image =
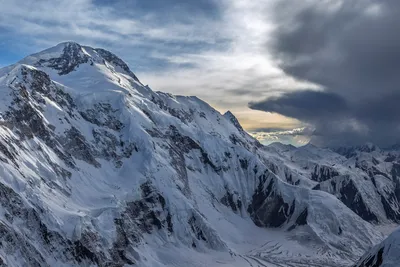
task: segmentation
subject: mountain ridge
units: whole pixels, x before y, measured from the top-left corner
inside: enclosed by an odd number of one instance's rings
[[[0,227],[6,247],[0,250],[0,256],[6,266],[36,265],[41,266],[122,266],[126,265],[151,266],[186,266],[189,261],[195,266],[214,265],[251,266],[261,261],[276,266],[327,266],[331,265],[350,266],[371,246],[382,240],[383,235],[357,213],[356,207],[342,200],[335,190],[326,187],[316,190],[315,186],[341,176],[347,160],[344,156],[313,147],[297,148],[282,151],[279,146],[265,147],[245,132],[232,113],[221,114],[206,103],[196,97],[174,96],[170,94],[152,91],[149,86],[144,86],[123,61],[108,51],[68,42],[27,57],[18,63],[0,70],[1,111],[0,136],[0,159],[3,175],[0,185],[0,196],[4,216],[0,217]],[[376,211],[377,223],[390,221],[383,206]],[[368,158],[366,171],[371,170],[369,163],[379,170],[385,155],[378,157],[379,165]],[[361,162],[353,179],[363,178]],[[394,202],[392,198],[387,208],[394,210]],[[332,161],[340,165],[339,170],[332,166]],[[366,210],[371,206],[365,203]]]
[[[354,267],[378,267],[382,266],[389,267],[397,267],[400,261],[400,257],[398,253],[400,246],[400,229],[398,228],[384,240],[384,241],[370,249],[359,261]]]

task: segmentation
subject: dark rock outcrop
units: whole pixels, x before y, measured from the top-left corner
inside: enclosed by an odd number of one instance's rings
[[[328,180],[334,177],[339,175],[339,174],[334,168],[324,165],[315,165],[313,172],[311,174],[311,179],[315,181],[320,182]]]
[[[275,189],[275,181],[269,172],[267,172],[258,177],[259,182],[256,190],[252,197],[252,201],[248,207],[247,210],[254,223],[258,226],[263,227],[279,227],[283,225],[292,215],[294,211],[294,207],[293,203],[286,203],[283,198],[283,197],[278,194]],[[265,187],[267,181],[268,181],[268,185]]]
[[[52,58],[48,60],[42,60],[44,59],[39,60],[36,64],[38,66],[46,66],[57,70],[59,75],[65,75],[75,70],[81,64],[87,63],[89,60],[89,56],[82,52],[82,48],[78,43],[69,42],[64,44],[63,52],[60,57],[56,58]]]

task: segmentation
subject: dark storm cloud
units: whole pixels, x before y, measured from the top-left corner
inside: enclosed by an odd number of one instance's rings
[[[314,139],[328,145],[337,145],[370,141],[383,145],[400,142],[400,33],[400,1],[387,0],[377,1],[358,0],[352,1],[305,1],[301,3],[291,0],[284,0],[277,5],[275,19],[278,26],[273,36],[272,51],[286,73],[300,79],[319,84],[324,87],[324,92],[301,91],[287,94],[256,103],[250,103],[250,108],[286,115],[314,125],[320,137]]]
[[[346,101],[341,97],[332,93],[313,91],[296,91],[292,92],[286,93],[278,97],[272,97],[260,102],[252,102],[249,104],[252,109],[267,111],[268,112],[279,113],[285,116],[294,117],[301,120],[305,120],[313,122],[317,122],[322,117],[336,116],[337,110],[341,111],[343,113],[347,111]]]

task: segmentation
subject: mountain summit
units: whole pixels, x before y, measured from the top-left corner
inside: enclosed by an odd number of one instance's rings
[[[279,146],[265,147],[245,132],[231,111],[223,115],[196,97],[177,96],[153,91],[141,83],[123,60],[105,50],[66,42],[27,57],[16,64],[0,69],[0,147],[1,263],[6,266],[275,266],[350,266],[373,245],[381,241],[384,237],[370,222],[377,224],[391,223],[399,220],[396,193],[397,176],[389,176],[388,170],[396,170],[398,155],[393,151],[391,161],[385,161],[390,155],[385,151],[363,152],[362,157],[347,158],[332,151],[311,147],[283,149]],[[378,199],[377,204],[371,203],[371,199]]]
[[[57,71],[59,75],[66,75],[74,71],[82,65],[87,64],[93,66],[96,64],[101,66],[102,65],[113,71],[129,75],[137,81],[138,80],[126,63],[114,54],[106,50],[99,48],[93,48],[86,46],[81,46],[80,44],[73,42],[66,42],[58,44],[58,45],[27,57],[19,62],[22,64],[28,64],[37,67],[47,67]]]

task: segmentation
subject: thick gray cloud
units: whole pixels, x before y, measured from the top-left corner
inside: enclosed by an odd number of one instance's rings
[[[332,117],[337,116],[339,111],[342,114],[348,111],[346,100],[336,94],[316,91],[296,91],[294,92],[286,93],[278,97],[272,97],[267,99],[266,101],[250,103],[251,108],[259,110],[264,110],[277,113],[290,117],[294,117],[300,120],[305,120],[316,123],[322,117]]]
[[[319,84],[324,88],[321,93],[309,90],[286,94],[255,103],[250,103],[250,108],[286,115],[314,125],[316,129],[313,141],[328,145],[344,145],[370,141],[384,146],[400,141],[400,37],[400,1],[389,0],[373,1],[364,0],[344,1],[304,1],[284,0],[276,6],[275,21],[278,25],[269,46],[283,70],[288,74],[299,79]]]

